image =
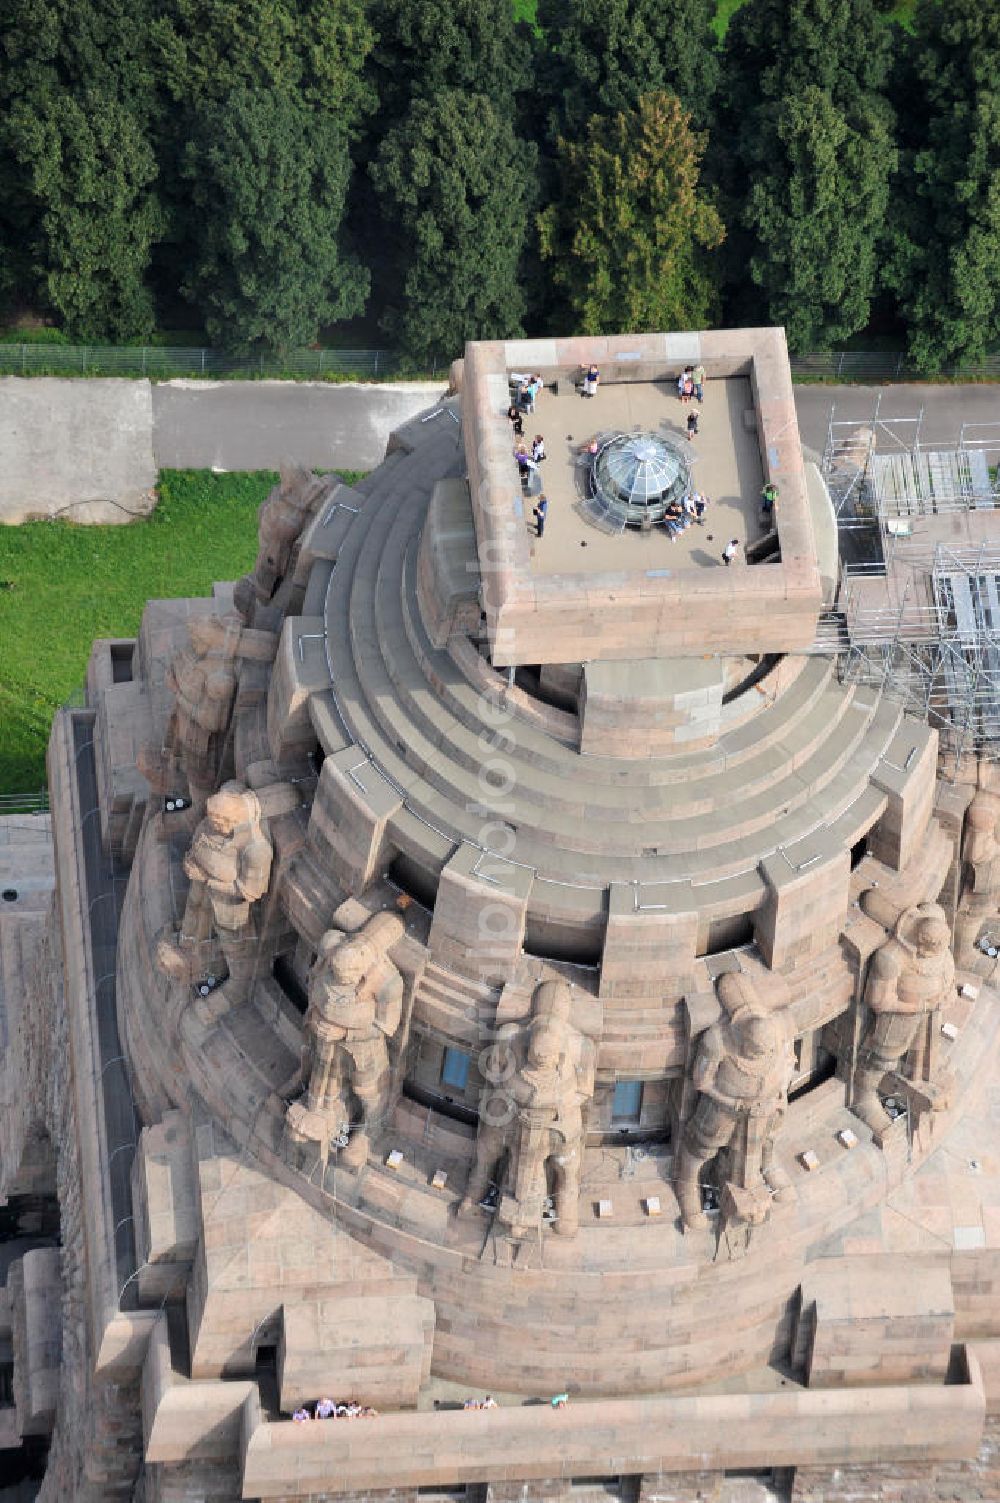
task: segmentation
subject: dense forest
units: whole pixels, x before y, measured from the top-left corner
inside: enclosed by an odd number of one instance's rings
[[[77,340],[136,341],[163,327],[197,327],[229,351],[288,350],[361,318],[416,364],[450,358],[468,337],[694,326],[716,321],[785,323],[793,351],[830,348],[865,329],[892,330],[926,371],[980,355],[1000,341],[1000,5],[977,0],[918,0],[906,28],[893,19],[898,0],[743,0],[719,45],[707,0],[538,0],[534,21],[516,20],[512,0],[4,0],[0,23],[0,317],[31,310]]]

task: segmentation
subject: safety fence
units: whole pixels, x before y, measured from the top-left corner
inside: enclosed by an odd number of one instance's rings
[[[234,355],[212,348],[153,346],[134,347],[33,343],[0,345],[0,375],[27,375],[145,377],[156,380],[188,378],[338,380],[358,379],[375,381],[405,377],[438,379],[446,373],[445,365],[418,371],[397,352],[379,349],[308,349],[279,354]],[[910,363],[904,351],[844,351],[793,356],[790,363],[794,378],[849,382],[910,381],[930,379]],[[979,361],[948,367],[938,375],[953,379],[983,380],[1000,379],[1000,352]]]
[[[881,381],[925,381],[931,378],[911,364],[904,352],[882,351],[849,351],[826,353],[814,353],[790,357],[790,363],[793,377],[859,383],[869,383]],[[938,378],[977,380],[1000,379],[1000,352],[977,362],[970,362],[947,367],[937,374]]]
[[[30,793],[0,793],[0,817],[15,814],[44,814],[49,812],[49,797],[47,789]]]
[[[282,355],[235,355],[209,348],[153,346],[127,347],[21,343],[0,345],[0,375],[24,375],[142,377],[158,380],[185,378],[245,379],[389,379],[407,375],[436,377],[441,371],[411,371],[397,354],[383,350],[318,349],[293,351]]]

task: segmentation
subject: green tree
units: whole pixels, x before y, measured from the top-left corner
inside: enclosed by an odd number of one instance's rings
[[[771,126],[771,155],[751,186],[741,224],[751,233],[753,248],[749,263],[750,278],[762,294],[768,322],[784,325],[792,351],[827,348],[865,326],[869,318],[871,299],[880,281],[880,250],[889,202],[889,175],[896,160],[885,109],[875,110],[866,122],[861,104],[853,114],[861,129],[852,126],[823,89],[813,86],[791,95],[778,106]]]
[[[0,236],[18,249],[8,262],[8,278],[21,293],[58,313],[67,331],[85,338],[125,338],[148,334],[153,318],[147,275],[152,243],[162,227],[154,141],[158,101],[148,54],[149,0],[7,0],[0,13],[0,185]]]
[[[323,322],[360,312],[366,282],[341,246],[349,172],[349,147],[374,100],[363,70],[373,39],[366,0],[163,0],[151,31],[158,72],[171,103],[161,140],[161,164],[172,227],[161,257],[161,272],[168,285],[180,285],[196,307],[212,339],[228,339],[241,348],[314,338]]]
[[[49,307],[59,315],[63,327],[74,336],[89,340],[126,340],[151,334],[155,322],[152,296],[145,279],[152,243],[164,225],[156,195],[148,191],[158,175],[152,147],[130,110],[105,93],[91,90],[61,99],[49,97],[35,109],[19,102],[7,118],[8,137],[27,175],[27,184],[39,211],[36,245],[40,259],[35,271]]]
[[[886,22],[893,0],[750,0],[733,17],[725,39],[718,125],[713,135],[709,172],[722,191],[723,211],[732,230],[725,258],[731,319],[786,323],[792,347],[826,346],[866,325],[879,283],[889,179],[896,163],[892,112],[885,94],[891,59],[892,30]]]
[[[536,74],[538,90],[549,101],[547,123],[550,140],[560,135],[571,140],[581,137],[588,118],[635,109],[643,94],[667,89],[677,94],[698,127],[708,126],[718,77],[717,42],[710,23],[715,6],[696,0],[539,0],[537,14],[545,45]]]
[[[380,134],[400,121],[416,99],[432,99],[445,89],[488,96],[501,113],[515,109],[517,94],[530,83],[530,49],[528,28],[515,22],[513,5],[489,0],[373,0],[369,14],[379,38],[369,58],[368,73],[378,97],[378,121]]]
[[[353,130],[358,119],[371,104],[370,89],[364,77],[364,64],[373,41],[366,0],[162,0],[150,31],[157,64],[169,97],[179,104],[201,107],[209,101],[222,102],[240,85],[255,85],[297,91],[303,100],[335,116],[345,130]]]
[[[589,121],[584,141],[557,143],[561,196],[540,215],[541,254],[551,263],[553,284],[561,292],[573,328],[587,334],[705,327],[716,311],[715,285],[705,254],[721,243],[726,232],[718,212],[698,186],[704,139],[692,131],[689,117],[674,94],[661,92],[641,97],[637,110]]]
[[[888,276],[908,325],[909,353],[918,366],[932,373],[950,362],[978,359],[1000,340],[1000,80],[996,69],[1000,51],[1000,10],[971,0],[953,0],[945,7],[923,0],[916,10],[913,70],[917,85],[902,101],[906,147],[896,191],[895,235]]]
[[[210,339],[234,350],[281,349],[313,342],[322,324],[352,316],[363,308],[368,275],[340,249],[340,231],[350,167],[346,133],[332,115],[314,110],[284,90],[236,86],[226,100],[209,105],[197,116],[182,171],[190,183],[193,208],[203,226],[197,254],[184,291],[201,310]]]
[[[445,90],[430,100],[417,100],[402,123],[387,135],[370,172],[392,240],[387,251],[396,275],[382,324],[416,362],[427,363],[459,356],[467,339],[491,339],[521,335],[524,300],[518,280],[518,267],[533,206],[535,149],[518,141],[508,118],[485,96]]]

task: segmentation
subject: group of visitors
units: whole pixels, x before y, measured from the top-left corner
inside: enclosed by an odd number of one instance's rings
[[[677,378],[677,388],[680,401],[684,404],[689,404],[693,397],[699,404],[703,403],[704,395],[705,370],[703,364],[687,365]]]
[[[498,1408],[497,1401],[491,1395],[487,1395],[484,1399],[480,1399],[472,1397],[466,1399],[463,1404],[463,1410],[490,1410]]]
[[[370,1406],[362,1405],[353,1401],[345,1403],[337,1403],[329,1398],[321,1398],[316,1404],[312,1415],[306,1406],[298,1407],[292,1414],[293,1422],[304,1423],[314,1419],[345,1418],[349,1419],[378,1417],[378,1411]]]
[[[664,517],[664,525],[668,537],[672,542],[692,525],[705,525],[705,514],[709,503],[707,496],[693,491],[686,494],[682,501],[671,502],[666,509]]]
[[[509,383],[515,392],[512,408],[531,415],[534,411],[536,402],[544,386],[544,382],[541,374],[526,374],[512,373],[509,378]]]
[[[513,453],[518,469],[523,489],[528,492],[533,475],[547,457],[544,436],[538,432],[533,438],[530,447],[524,442],[515,442]],[[532,513],[535,521],[536,534],[539,539],[543,537],[549,501],[544,494],[540,494]],[[526,378],[512,377],[511,380],[526,381],[527,385],[521,389],[529,394],[530,406],[527,410],[534,411],[534,402],[544,383],[540,376]],[[506,415],[511,422],[515,441],[523,436],[523,420],[520,406],[513,402]]]

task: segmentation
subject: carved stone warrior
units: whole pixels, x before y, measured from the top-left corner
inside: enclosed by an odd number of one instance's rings
[[[938,904],[927,902],[904,909],[896,921],[893,934],[878,948],[871,961],[864,999],[871,1017],[860,1047],[855,1082],[854,1112],[876,1131],[887,1126],[890,1120],[879,1098],[878,1088],[886,1072],[902,1070],[906,1055],[914,1048],[929,1048],[940,1007],[954,988],[955,970],[950,948],[950,931],[944,911]]]
[[[254,571],[238,583],[236,594],[237,607],[245,620],[250,621],[255,601],[264,606],[272,602],[293,564],[295,548],[321,496],[329,489],[327,481],[299,467],[282,473],[280,484],[272,490],[261,506],[258,515],[259,548]]]
[[[956,949],[960,954],[974,946],[984,926],[996,925],[1000,914],[1000,794],[980,788],[966,811],[962,855],[962,880],[956,928]]]
[[[269,663],[275,656],[278,639],[274,633],[245,630],[236,615],[196,617],[188,625],[190,644],[176,653],[167,669],[166,682],[175,700],[165,733],[162,754],[147,749],[142,756],[141,769],[154,788],[162,792],[175,791],[179,772],[186,781],[196,818],[204,809],[206,800],[218,785],[226,738],[231,721],[238,677],[238,660],[246,657]]]
[[[499,1051],[518,1067],[508,1080],[502,1067],[497,1073],[501,1078],[485,1088],[480,1100],[475,1159],[460,1212],[467,1213],[481,1200],[492,1180],[500,1191],[498,1218],[516,1240],[541,1226],[546,1199],[551,1191],[555,1212],[554,1231],[563,1236],[573,1236],[578,1228],[579,1185],[585,1137],[584,1108],[593,1095],[595,1062],[594,1044],[570,1024],[571,988],[562,981],[545,981],[535,989],[530,1022],[506,1035]]]
[[[158,960],[165,972],[192,981],[215,945],[220,950],[229,972],[222,993],[212,999],[208,1012],[213,1015],[247,998],[256,958],[257,938],[253,907],[269,888],[273,848],[261,825],[261,811],[257,795],[239,782],[228,782],[207,800],[206,813],[196,829],[182,867],[191,884],[177,940],[160,940]]]
[[[405,932],[402,920],[392,913],[375,914],[355,935],[332,929],[323,936],[308,986],[309,1003],[300,1080],[305,1087],[304,1097],[288,1106],[286,1131],[295,1142],[319,1142],[324,1153],[330,1140],[350,1136],[340,1158],[351,1167],[366,1163],[372,1135],[386,1109],[389,1084],[388,1040],[398,1029],[402,1015],[403,979],[387,953]]]
[[[715,988],[726,1015],[701,1035],[693,1063],[692,1080],[699,1093],[693,1113],[683,1127],[676,1169],[675,1188],[685,1228],[708,1224],[702,1205],[700,1177],[704,1165],[721,1149],[729,1152],[727,1180],[743,1203],[754,1210],[743,1218],[753,1222],[765,1219],[772,1194],[777,1200],[791,1197],[790,1179],[774,1160],[774,1140],[787,1106],[787,1095],[795,1064],[790,1024],[783,1014],[768,1012],[752,979],[744,973],[729,973],[720,977]]]

